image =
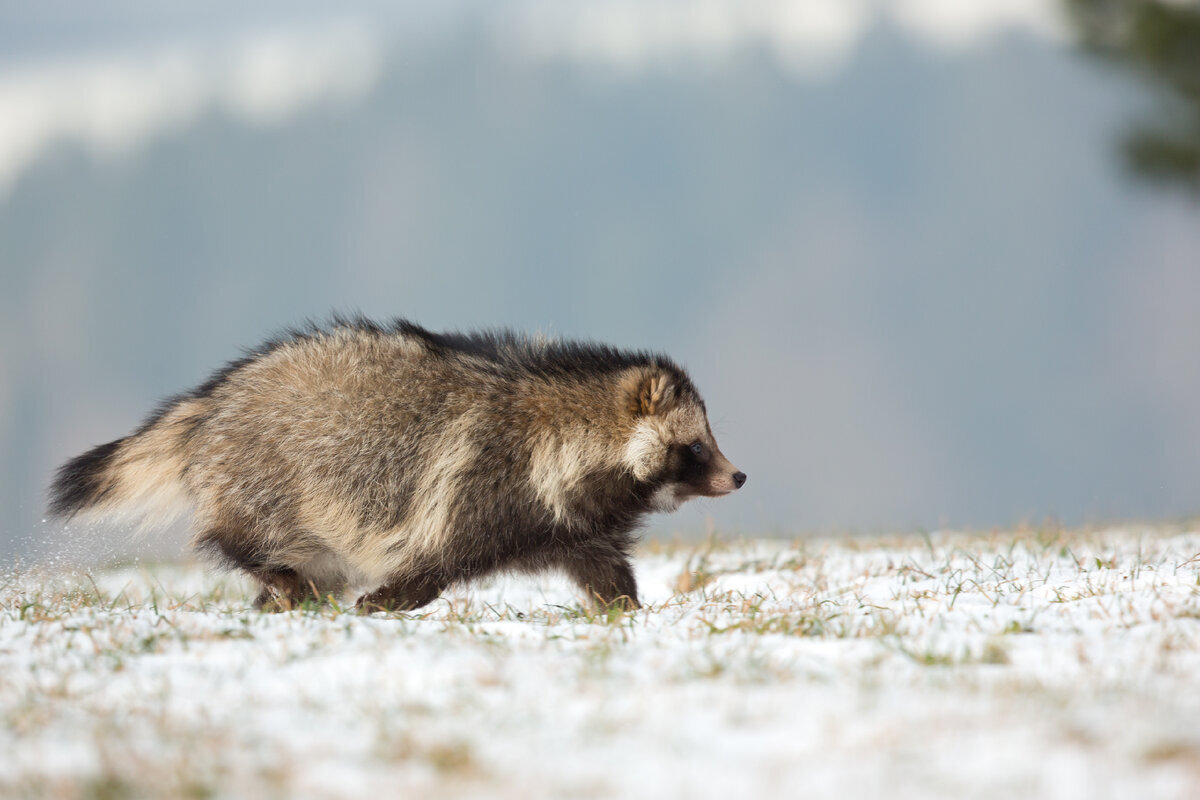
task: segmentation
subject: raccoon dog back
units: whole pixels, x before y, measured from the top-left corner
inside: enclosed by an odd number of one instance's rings
[[[724,457],[712,435],[703,401],[687,374],[666,356],[509,333],[437,334],[402,320],[383,327],[359,318],[288,333],[222,369],[196,390],[169,400],[132,435],[87,451],[61,467],[51,490],[50,512],[60,516],[130,517],[157,523],[192,509],[195,546],[226,566],[243,570],[260,583],[259,607],[278,609],[357,585],[372,589],[358,600],[363,609],[413,609],[434,600],[447,585],[501,570],[564,569],[593,602],[637,604],[637,589],[629,559],[635,529],[648,512],[672,510],[692,496],[718,497],[741,487],[746,477]]]

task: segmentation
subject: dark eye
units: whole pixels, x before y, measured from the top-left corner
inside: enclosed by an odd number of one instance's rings
[[[690,447],[691,452],[695,455],[698,456],[702,455],[704,451],[704,447],[703,443],[699,442],[694,442]]]

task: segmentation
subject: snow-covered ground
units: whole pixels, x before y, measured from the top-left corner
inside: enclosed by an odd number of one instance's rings
[[[508,579],[453,591],[420,614],[364,617],[329,606],[273,615],[250,611],[248,585],[195,567],[130,568],[85,576],[12,575],[0,591],[0,794],[58,797],[434,797],[525,798],[939,797],[1184,798],[1200,794],[1200,531],[1133,529],[1095,532],[1040,532],[844,540],[758,541],[643,549],[637,564],[646,609],[602,619],[584,613],[572,588],[559,578]]]

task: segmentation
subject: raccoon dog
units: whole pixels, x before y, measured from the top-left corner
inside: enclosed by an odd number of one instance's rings
[[[747,478],[717,448],[700,395],[684,371],[664,356],[508,333],[436,334],[403,320],[382,327],[366,320],[335,320],[331,325],[290,332],[229,365],[192,392],[170,399],[133,434],[88,451],[60,467],[51,490],[50,511],[56,515],[124,516],[158,523],[192,510],[195,546],[227,566],[245,571],[262,586],[256,605],[272,610],[357,585],[374,589],[358,599],[359,608],[409,610],[430,603],[446,586],[500,570],[564,569],[593,603],[639,605],[629,557],[635,527],[648,512],[673,510],[690,497],[718,497],[741,487]]]

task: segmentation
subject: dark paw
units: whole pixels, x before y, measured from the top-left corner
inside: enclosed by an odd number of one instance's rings
[[[394,601],[389,598],[381,596],[382,595],[378,592],[361,595],[356,602],[356,609],[358,613],[363,615],[377,612],[381,612],[389,613],[394,610]]]
[[[295,605],[290,598],[276,593],[268,589],[264,589],[254,601],[254,608],[265,613],[277,613],[287,611],[291,611]]]
[[[360,614],[368,614],[382,611],[388,613],[413,611],[435,600],[441,592],[435,587],[410,587],[403,588],[385,587],[362,596],[356,601],[356,608]]]

